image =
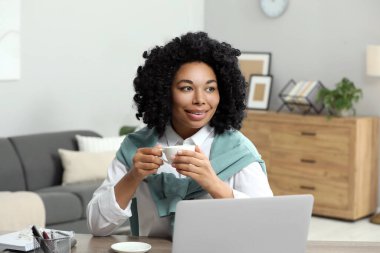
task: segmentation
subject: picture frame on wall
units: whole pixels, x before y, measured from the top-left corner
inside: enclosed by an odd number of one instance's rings
[[[269,75],[270,73],[271,59],[271,53],[267,52],[242,52],[242,53],[238,58],[241,71],[247,83],[248,82],[249,82],[251,75]]]
[[[268,110],[271,92],[272,82],[272,76],[255,75],[251,75],[249,80],[249,84],[247,102],[247,109],[249,109]]]

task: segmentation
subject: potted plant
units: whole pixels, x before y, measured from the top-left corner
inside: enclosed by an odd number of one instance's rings
[[[330,115],[341,116],[355,115],[356,113],[354,106],[354,103],[358,102],[363,95],[361,89],[356,88],[353,82],[346,78],[344,78],[336,84],[336,88],[334,89],[323,88],[318,91],[317,100],[323,103],[327,110]]]
[[[119,130],[119,134],[120,136],[125,135],[126,135],[135,131],[136,127],[137,126],[122,126]]]

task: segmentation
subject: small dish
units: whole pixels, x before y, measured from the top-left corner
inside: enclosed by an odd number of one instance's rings
[[[148,251],[151,249],[151,245],[147,243],[141,242],[120,242],[118,243],[112,244],[111,247],[115,252],[126,253],[143,253]]]

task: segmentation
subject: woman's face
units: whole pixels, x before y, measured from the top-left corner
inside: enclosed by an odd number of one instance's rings
[[[171,89],[172,95],[172,125],[175,130],[182,138],[186,139],[195,133],[209,122],[215,113],[220,100],[216,76],[212,68],[202,62],[191,62],[182,65],[177,72],[172,83]]]

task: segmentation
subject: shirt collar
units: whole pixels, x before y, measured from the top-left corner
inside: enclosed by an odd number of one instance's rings
[[[197,132],[192,136],[184,140],[178,135],[172,127],[170,123],[166,126],[165,135],[167,140],[167,144],[170,146],[175,145],[182,145],[184,144],[201,146],[208,137],[212,134],[214,134],[214,128],[208,125],[208,124],[203,127]]]

